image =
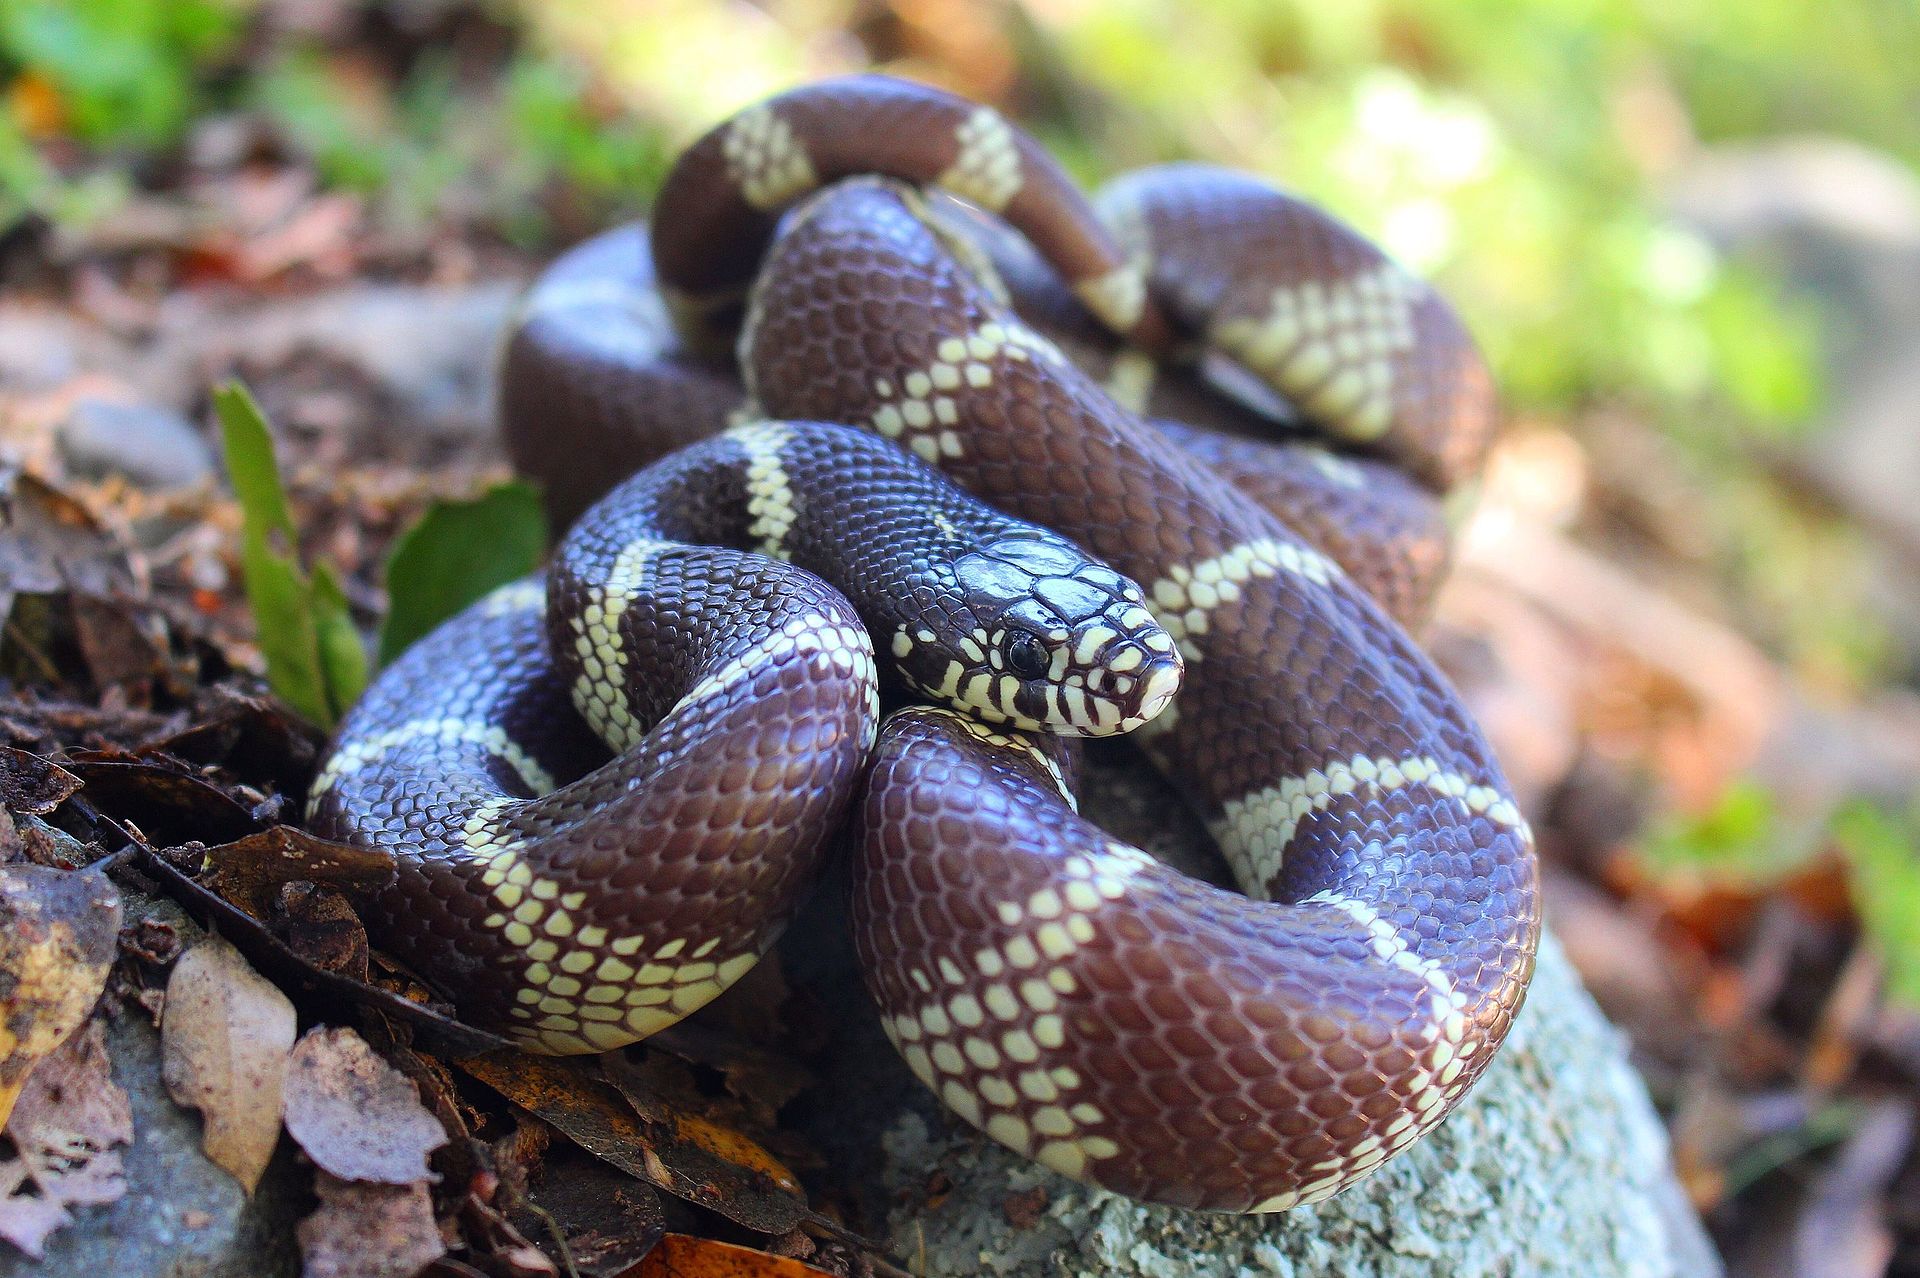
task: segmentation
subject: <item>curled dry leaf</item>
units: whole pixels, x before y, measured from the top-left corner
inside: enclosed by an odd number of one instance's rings
[[[315,1178],[320,1207],[295,1228],[303,1259],[303,1278],[411,1278],[445,1253],[445,1246],[435,1220],[429,1192],[424,1181],[407,1184],[359,1183],[343,1180],[322,1170]]]
[[[744,1247],[683,1234],[668,1233],[634,1272],[635,1278],[833,1278],[828,1272],[796,1260]]]
[[[42,1256],[46,1237],[72,1219],[68,1207],[112,1203],[126,1192],[121,1153],[114,1147],[131,1142],[134,1133],[129,1097],[113,1082],[101,1024],[97,1021],[65,1041],[28,1076],[6,1129],[17,1151],[0,1169],[0,1234],[34,1258]]]
[[[79,1027],[98,999],[115,956],[121,913],[119,896],[102,870],[67,871],[32,865],[0,865],[0,1125],[4,1123],[35,1063],[52,1051]]]
[[[395,863],[390,853],[327,840],[290,826],[280,825],[207,850],[205,884],[258,918],[271,918],[282,887],[295,882],[312,882],[335,889],[349,896],[363,896],[391,880]]]
[[[0,802],[5,808],[24,814],[42,816],[50,812],[82,786],[80,779],[44,757],[10,746],[0,747]]]
[[[396,1185],[424,1184],[430,1177],[426,1157],[448,1139],[439,1121],[423,1107],[415,1084],[379,1057],[351,1028],[321,1029],[310,1032],[294,1047],[284,1091],[284,1114],[288,1132],[319,1168],[342,1179]]]
[[[164,1082],[176,1102],[200,1110],[204,1121],[202,1145],[209,1158],[233,1176],[251,1196],[277,1144],[281,1123],[283,1085],[297,1029],[294,1006],[277,987],[256,972],[232,945],[215,937],[189,951],[176,963],[167,986],[162,1036]]]

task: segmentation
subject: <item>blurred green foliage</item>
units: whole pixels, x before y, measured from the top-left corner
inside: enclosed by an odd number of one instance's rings
[[[1875,939],[1886,967],[1888,993],[1911,1007],[1920,1008],[1920,797],[1916,797],[1904,812],[1862,802],[1850,804],[1837,815],[1833,834],[1846,856],[1852,872],[1855,903],[1868,934]]]
[[[387,560],[385,580],[390,604],[379,631],[377,653],[380,664],[389,664],[441,623],[495,589],[536,572],[544,557],[548,538],[546,522],[538,490],[522,481],[505,481],[468,500],[437,499],[394,544]]]
[[[9,0],[0,6],[0,83],[7,87],[6,109],[0,113],[0,231],[30,213],[61,221],[83,221],[110,207],[124,188],[123,176],[106,163],[74,175],[63,174],[35,144],[35,136],[58,133],[99,149],[104,157],[123,159],[176,140],[202,102],[201,85],[240,36],[242,14],[226,0]]]

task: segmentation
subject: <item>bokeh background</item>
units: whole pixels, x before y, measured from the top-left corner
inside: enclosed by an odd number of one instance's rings
[[[1920,1174],[1913,1139],[1920,1060],[1920,55],[1920,9],[1907,0],[1732,5],[1714,0],[1479,0],[1462,4],[944,0],[383,0],[6,0],[0,21],[0,441],[13,456],[122,500],[141,465],[188,490],[214,467],[203,426],[208,380],[236,369],[251,378],[282,428],[317,550],[345,565],[364,611],[381,607],[374,554],[429,493],[464,491],[498,468],[485,399],[486,349],[518,286],[560,247],[643,209],[676,149],[734,108],[807,78],[877,66],[993,102],[1029,126],[1087,183],[1148,161],[1196,157],[1256,170],[1329,207],[1440,284],[1461,308],[1496,368],[1508,423],[1430,643],[1485,717],[1545,838],[1556,922],[1592,986],[1623,1025],[1672,1128],[1681,1173],[1739,1273],[1920,1273]],[[160,580],[182,583],[221,621],[232,513],[218,500],[194,509],[135,504]],[[1839,1218],[1858,1251],[1822,1248]]]

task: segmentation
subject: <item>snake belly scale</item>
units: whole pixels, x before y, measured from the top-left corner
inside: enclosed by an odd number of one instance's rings
[[[510,447],[534,473],[564,474],[595,453],[645,460],[730,421],[747,422],[657,463],[578,520],[544,585],[509,588],[405,657],[352,716],[317,787],[316,820],[346,837],[421,848],[381,906],[375,937],[539,1050],[581,1052],[628,1041],[705,1001],[768,945],[817,869],[819,843],[850,814],[855,838],[855,942],[884,1027],[910,1069],[963,1120],[1053,1169],[1138,1198],[1218,1211],[1278,1211],[1334,1194],[1433,1128],[1487,1067],[1525,993],[1540,922],[1532,838],[1483,739],[1445,680],[1388,611],[1416,622],[1431,596],[1441,498],[1476,471],[1493,418],[1483,365],[1448,308],[1354,233],[1300,202],[1219,170],[1151,169],[1086,201],[1037,145],[988,109],[903,81],[863,76],[801,88],[742,113],[691,147],[662,189],[652,246],[631,230],[586,245],[532,295],[507,349],[502,396]],[[1225,892],[1174,873],[1077,814],[1057,735],[1130,731],[1206,821],[1243,891]],[[1045,270],[1026,280],[934,190],[1002,216]],[[1170,404],[1202,403],[1235,439],[1154,423]],[[1262,396],[1223,394],[1200,373],[1217,356],[1259,382]],[[928,704],[874,719],[878,668]],[[621,754],[569,785],[591,756],[593,734]],[[556,488],[568,516],[604,484]],[[696,900],[729,920],[710,934],[691,921]],[[558,697],[579,721],[531,710]]]

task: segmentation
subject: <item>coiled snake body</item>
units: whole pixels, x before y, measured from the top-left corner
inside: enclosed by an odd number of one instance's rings
[[[655,206],[654,283],[639,232],[619,232],[576,250],[532,294],[505,356],[502,404],[512,450],[570,516],[615,470],[737,418],[749,423],[646,471],[580,520],[549,575],[546,657],[529,585],[484,602],[399,663],[344,728],[315,810],[322,827],[381,842],[414,839],[376,935],[451,988],[465,1009],[548,1051],[592,1050],[636,1037],[700,1004],[750,964],[788,915],[843,804],[855,804],[855,941],[886,1030],[915,1074],[974,1126],[1052,1168],[1140,1198],[1214,1210],[1275,1211],[1333,1194],[1433,1127],[1483,1071],[1523,996],[1539,929],[1531,840],[1489,750],[1448,685],[1381,605],[1416,621],[1436,575],[1438,494],[1476,470],[1492,417],[1483,368],[1445,304],[1323,213],[1217,170],[1151,169],[1102,193],[1100,220],[1040,150],[991,112],[930,89],[866,76],[798,90],[740,115],[688,150]],[[1175,874],[1076,814],[1057,747],[1018,728],[1109,733],[1145,723],[1135,738],[1206,819],[1245,896]],[[833,569],[904,684],[943,703],[888,717],[858,788],[875,681],[861,624],[831,590],[797,568],[665,541],[729,540]],[[585,747],[532,731],[534,694],[573,701],[621,757],[568,788]],[[1099,557],[974,511],[884,440],[919,456],[980,498]],[[1335,456],[1273,424],[1273,405],[1291,406],[1350,450]],[[1227,440],[1149,422],[1176,403],[1243,432]],[[999,215],[1039,253],[925,195],[934,187]],[[906,575],[857,566],[906,540],[923,549]],[[740,380],[697,352],[736,329]],[[1206,362],[1225,357],[1259,385],[1239,392]],[[745,639],[708,635],[725,611],[742,612]],[[765,424],[762,415],[867,428]]]

